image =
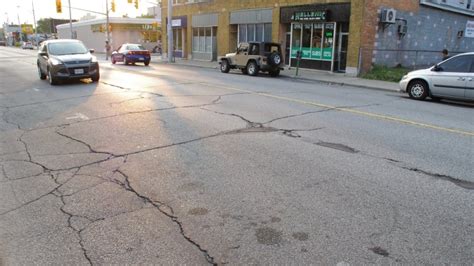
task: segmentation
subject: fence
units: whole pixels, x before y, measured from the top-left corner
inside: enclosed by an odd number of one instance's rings
[[[390,67],[402,67],[415,70],[416,69],[428,68],[442,61],[443,54],[438,50],[403,50],[381,49],[375,49],[359,48],[359,60],[358,73],[360,74],[368,72],[373,65],[378,65]],[[449,52],[449,57],[463,52],[459,51],[455,51],[453,52]]]

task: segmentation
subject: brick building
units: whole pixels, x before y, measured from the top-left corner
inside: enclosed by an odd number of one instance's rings
[[[175,56],[197,60],[216,60],[217,56],[234,51],[239,41],[272,41],[281,43],[286,63],[295,66],[295,54],[299,49],[303,54],[301,67],[333,71],[344,71],[353,75],[369,69],[372,64],[415,66],[428,64],[439,59],[439,51],[445,48],[451,51],[461,52],[474,50],[474,39],[468,28],[469,21],[474,20],[474,0],[401,0],[397,1],[385,0],[174,0],[172,23],[173,31]],[[162,1],[162,11],[163,23],[167,22],[167,1]],[[166,52],[166,26],[162,28],[163,43]]]

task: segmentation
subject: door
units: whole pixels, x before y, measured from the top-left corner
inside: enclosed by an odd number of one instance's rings
[[[346,66],[347,56],[348,50],[348,40],[349,34],[347,33],[340,33],[339,36],[338,46],[337,55],[338,53],[337,60],[338,64],[337,69],[337,71],[341,72],[345,72]]]
[[[465,96],[467,99],[474,100],[474,56],[471,56],[471,62],[472,60],[471,66],[471,70],[469,74],[468,72],[466,84]]]
[[[288,65],[289,65],[290,54],[291,38],[291,32],[287,32],[286,35],[285,52],[285,64]]]
[[[430,88],[431,94],[435,96],[446,97],[450,97],[457,98],[461,99],[465,97],[465,93],[467,81],[470,74],[472,62],[472,56],[457,56],[452,58],[433,68],[433,72],[431,78],[432,87]]]
[[[234,60],[235,60],[234,64],[240,66],[244,66],[247,64],[246,59],[247,59],[248,51],[249,47],[248,44],[243,43],[238,47],[236,55]]]

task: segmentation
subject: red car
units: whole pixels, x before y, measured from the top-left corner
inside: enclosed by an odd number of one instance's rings
[[[148,66],[150,62],[151,58],[150,52],[141,45],[139,44],[133,44],[127,43],[121,45],[117,50],[112,53],[111,58],[112,64],[115,64],[117,62],[124,62],[125,65],[132,64],[139,62],[141,62]]]

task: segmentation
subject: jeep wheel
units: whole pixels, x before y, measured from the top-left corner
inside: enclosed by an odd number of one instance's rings
[[[278,77],[280,74],[280,69],[277,69],[269,71],[270,76],[273,77]]]
[[[247,68],[243,68],[241,69],[242,73],[242,74],[247,75],[248,73]]]
[[[282,60],[282,59],[281,55],[275,52],[271,54],[268,59],[269,64],[274,65],[280,65],[280,64]]]
[[[229,73],[230,69],[230,66],[227,60],[222,60],[220,65],[220,69],[222,73]]]
[[[250,61],[247,65],[247,71],[249,75],[253,76],[257,76],[259,71],[259,67],[255,61]]]

